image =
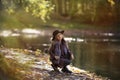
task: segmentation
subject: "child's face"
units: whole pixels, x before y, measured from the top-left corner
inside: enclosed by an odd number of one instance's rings
[[[56,35],[56,39],[59,41],[61,41],[63,38],[63,34],[59,33]]]

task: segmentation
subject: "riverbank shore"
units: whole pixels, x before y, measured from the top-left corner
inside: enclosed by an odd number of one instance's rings
[[[77,68],[71,65],[67,67],[74,73],[70,74],[62,73],[63,72],[58,73],[54,72],[51,66],[50,67],[51,62],[49,60],[49,55],[44,53],[40,53],[42,52],[39,50],[33,51],[25,49],[16,49],[0,48],[0,55],[3,55],[4,59],[6,59],[7,63],[9,66],[10,67],[14,68],[13,71],[15,71],[17,75],[15,76],[18,76],[18,80],[110,80],[110,79],[95,75],[94,73],[91,73],[87,71]],[[10,80],[8,79],[7,78],[8,73],[7,76],[5,73],[4,77],[6,77],[6,79],[7,80]],[[1,75],[0,78],[0,80],[4,80],[4,78],[1,78]],[[2,67],[2,61],[0,67],[1,69]],[[15,61],[16,65],[14,63]],[[6,71],[7,73],[7,70]]]

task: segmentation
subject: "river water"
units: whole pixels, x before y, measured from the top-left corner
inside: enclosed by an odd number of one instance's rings
[[[94,36],[89,35],[85,36],[84,34],[82,35],[76,35],[78,36],[71,35],[71,36],[69,35],[65,37],[66,41],[68,42],[69,46],[75,57],[75,58],[72,63],[74,66],[87,70],[91,72],[95,72],[98,75],[104,76],[112,79],[113,80],[119,80],[120,78],[120,43],[119,34],[115,35],[115,33],[101,33],[101,35],[96,35],[98,36],[92,35]],[[5,47],[12,48],[21,48],[34,50],[39,49],[42,51],[46,52],[50,44],[50,42],[51,34],[46,33],[46,34],[42,31],[40,32],[36,30],[31,30],[33,31],[28,30],[28,33],[26,29],[26,31],[17,31],[5,30],[0,32],[0,45]],[[78,34],[77,32],[76,34]],[[32,32],[34,33],[31,33]]]

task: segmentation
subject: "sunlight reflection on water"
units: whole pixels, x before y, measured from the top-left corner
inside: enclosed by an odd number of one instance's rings
[[[0,32],[0,36],[2,36],[6,37],[11,35],[13,33],[9,30],[4,30]]]
[[[40,34],[40,31],[35,29],[26,28],[24,29],[20,32],[24,33],[33,34],[31,33],[36,34]]]
[[[40,36],[47,36],[45,35],[51,36],[49,33],[43,30],[39,30],[30,28],[26,28],[21,30],[16,29],[12,30],[4,30],[0,31],[0,36],[5,37],[9,37],[11,36],[15,37],[22,36],[26,38],[36,38]],[[91,41],[95,41],[100,42],[98,41],[106,42],[110,41],[111,42],[115,42],[120,41],[118,38],[113,39],[115,38],[112,39],[108,37],[115,37],[120,35],[118,34],[117,34],[109,32],[107,33],[108,32],[104,32],[102,33],[96,33],[90,36],[92,37],[94,38],[87,38],[85,37],[87,36],[81,37],[83,36],[73,37],[65,37],[65,40],[70,43],[71,42],[78,42]],[[95,38],[93,37],[97,37],[97,38]],[[100,38],[98,38],[98,37],[102,37]]]

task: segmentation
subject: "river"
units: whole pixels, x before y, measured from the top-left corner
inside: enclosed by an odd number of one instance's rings
[[[119,80],[120,78],[120,41],[119,37],[120,35],[119,33],[107,32],[101,32],[95,33],[83,31],[81,32],[77,31],[77,33],[75,30],[74,34],[70,34],[69,31],[68,32],[69,34],[66,34],[65,38],[68,43],[71,50],[74,54],[75,58],[72,63],[74,66],[87,70],[91,72],[95,72],[98,75],[104,76],[109,78],[113,80]],[[0,31],[0,43],[1,47],[14,48],[18,48],[29,49],[34,50],[39,49],[43,52],[46,52],[50,44],[51,32],[53,31],[49,30],[45,31],[41,30],[25,29],[20,31],[18,30],[4,30]]]

